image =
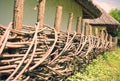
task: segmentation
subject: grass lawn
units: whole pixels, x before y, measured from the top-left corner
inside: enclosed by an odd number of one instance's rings
[[[78,72],[71,77],[70,77],[65,81],[120,81],[120,48],[116,48],[116,50],[111,52],[106,52],[103,56],[99,56],[97,59],[93,60],[93,62],[87,67],[83,73]]]

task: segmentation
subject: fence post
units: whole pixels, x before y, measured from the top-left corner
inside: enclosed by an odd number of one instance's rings
[[[85,32],[85,26],[86,24],[84,20],[82,20],[82,33],[84,36]]]
[[[106,33],[105,40],[108,41],[108,35],[107,31],[105,31]]]
[[[57,32],[60,32],[60,28],[62,16],[62,6],[58,6],[56,12],[55,21],[54,26]]]
[[[90,31],[89,26],[89,25],[90,24],[86,23],[85,30],[85,34],[88,35],[89,35],[89,29]]]
[[[118,38],[116,37],[114,37],[114,42],[115,46],[117,46],[118,40]]]
[[[68,32],[71,32],[72,24],[73,17],[73,13],[71,13],[73,12],[69,13],[69,16],[67,29]]]
[[[92,34],[92,27],[93,26],[89,25],[90,33],[91,36]]]
[[[82,17],[78,17],[77,20],[76,31],[77,33],[81,33],[81,26],[82,22],[81,24],[82,20]]]
[[[109,37],[110,47],[112,47],[112,36],[110,34]]]
[[[104,30],[102,28],[101,33],[101,40],[104,40]]]
[[[98,28],[95,28],[95,36],[99,37],[98,36]]]
[[[39,4],[38,11],[37,21],[39,24],[39,29],[42,29],[44,25],[44,19],[45,7],[46,0],[39,0]]]
[[[13,22],[13,29],[20,30],[21,31],[22,30],[22,26],[23,14],[24,0],[14,0],[14,9]]]

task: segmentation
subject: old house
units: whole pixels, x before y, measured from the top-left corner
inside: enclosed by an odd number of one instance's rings
[[[50,21],[53,20],[54,20],[55,16],[54,18],[54,15],[56,11],[56,7],[59,5],[63,7],[62,21],[62,25],[61,27],[64,31],[67,26],[69,15],[70,12],[74,13],[73,14],[73,23],[72,28],[75,29],[76,25],[76,23],[77,17],[88,18],[95,18],[100,16],[101,15],[99,9],[96,8],[96,7],[91,1],[87,0],[54,0],[50,1],[52,0],[47,0],[46,3],[46,7],[45,14],[46,12],[45,17],[45,23],[48,24],[53,25],[54,21]],[[49,20],[50,19],[52,20]]]
[[[97,5],[97,8],[101,11],[102,15],[100,17],[93,19],[85,19],[91,26],[92,24],[93,32],[94,30],[93,34],[98,36],[102,36],[101,35],[103,31],[104,34],[107,33],[111,36],[115,38],[112,39],[110,40],[117,41],[116,36],[118,35],[116,35],[118,28],[120,24],[120,23],[111,16],[103,9]],[[97,30],[97,34],[96,32]]]
[[[72,29],[76,30],[75,29],[76,25],[77,17],[88,18],[96,18],[100,16],[101,14],[99,10],[92,2],[93,1],[87,0],[51,0],[53,1],[49,0],[46,0],[45,17],[44,22],[49,25],[52,26],[54,25],[55,14],[56,12],[56,7],[59,5],[63,7],[63,12],[62,16],[61,29],[64,30],[66,29],[68,21],[70,11],[71,12],[73,12],[73,18]],[[37,10],[33,10],[36,9],[37,4],[38,4],[37,0],[25,0],[24,5],[23,23],[24,24],[30,25],[34,25],[34,24],[37,20],[36,21],[37,15]],[[13,13],[12,13],[14,9],[13,10],[14,2],[13,0],[7,0],[9,1],[3,0],[0,3],[0,12],[1,10],[0,14],[3,14],[1,15],[0,16],[0,21],[2,25],[2,23],[6,25],[8,25],[6,24],[12,20]],[[4,10],[1,8],[5,8]],[[4,6],[3,4],[4,2]]]

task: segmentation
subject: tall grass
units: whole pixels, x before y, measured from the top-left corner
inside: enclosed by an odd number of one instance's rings
[[[120,48],[118,48],[114,51],[110,52],[106,52],[103,56],[99,56],[97,59],[93,60],[93,62],[87,67],[83,73],[77,72],[79,73],[74,74],[73,76],[68,78],[66,81],[120,81]]]

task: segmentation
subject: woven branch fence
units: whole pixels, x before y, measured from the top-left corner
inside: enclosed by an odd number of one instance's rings
[[[36,23],[35,27],[27,26],[22,26],[22,30],[21,31],[17,29],[13,29],[13,25],[12,21],[8,26],[4,26],[0,25],[0,80],[11,81],[31,81],[35,80],[35,81],[39,80],[52,81],[58,81],[63,80],[67,77],[71,75],[76,71],[80,71],[84,69],[85,68],[84,64],[88,64],[95,58],[99,55],[104,53],[104,52],[109,50],[113,48],[116,44],[113,40],[112,36],[108,35],[106,31],[101,31],[103,32],[98,33],[98,29],[94,30],[97,32],[93,35],[92,27],[87,22],[83,21],[81,17],[78,17],[77,21],[76,30],[77,31],[72,32],[71,29],[72,23],[73,13],[70,13],[67,30],[68,31],[64,32],[60,30],[60,26],[62,11],[62,7],[58,5],[56,13],[55,23],[54,27],[51,27],[43,24],[43,18],[44,20],[43,13],[40,17],[40,22]],[[39,7],[43,10],[44,6],[44,0],[43,0],[43,4]]]

